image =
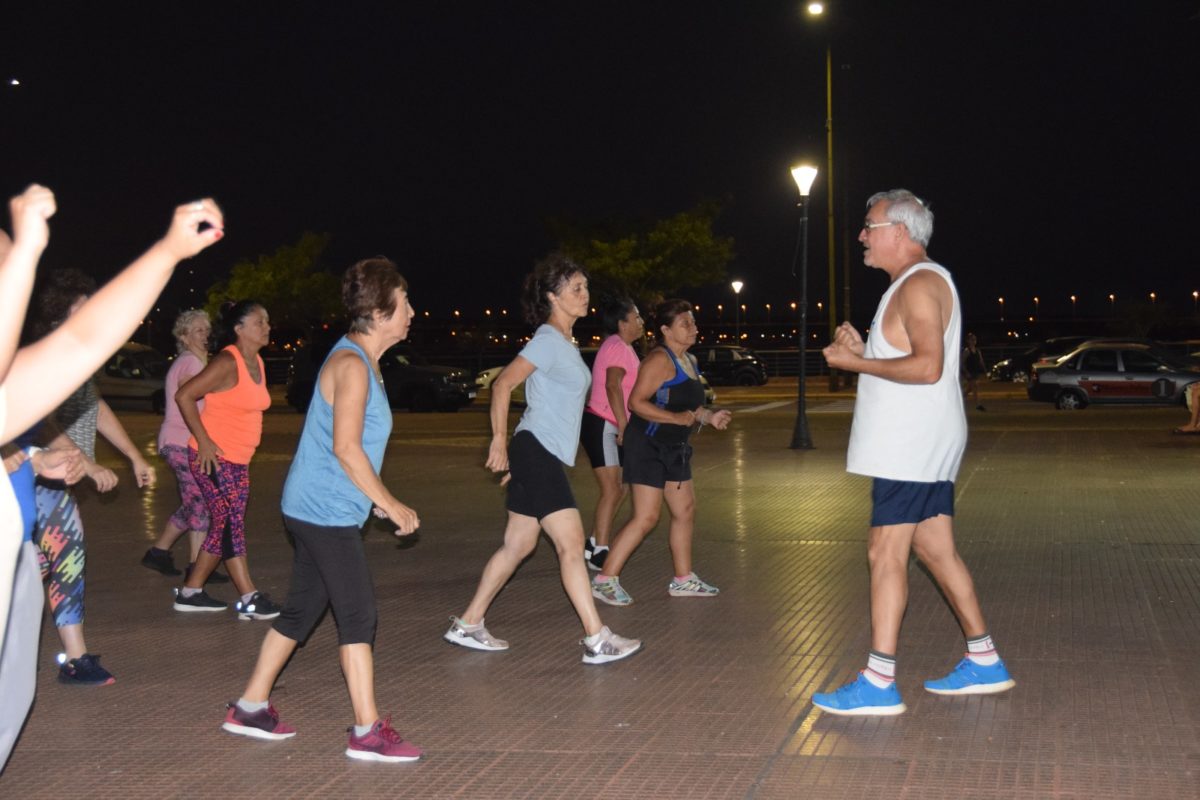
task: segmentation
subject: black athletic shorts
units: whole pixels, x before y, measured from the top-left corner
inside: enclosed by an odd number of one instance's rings
[[[530,431],[519,431],[511,440],[508,453],[509,457],[510,480],[507,486],[506,508],[512,512],[541,520],[550,514],[563,509],[577,507],[563,464],[560,460],[543,447]]]
[[[630,484],[644,485],[662,489],[668,483],[681,483],[692,479],[690,464],[692,448],[687,442],[663,443],[646,435],[644,430],[631,425],[626,428],[624,439],[624,461],[623,482]]]

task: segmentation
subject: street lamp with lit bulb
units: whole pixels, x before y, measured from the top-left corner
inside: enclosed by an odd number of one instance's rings
[[[812,185],[817,175],[817,168],[807,165],[800,165],[791,170],[800,195],[799,207],[801,211],[796,251],[793,258],[793,276],[796,271],[796,257],[800,255],[800,284],[798,348],[799,367],[798,374],[798,405],[796,422],[790,447],[794,449],[813,449],[813,444],[809,429],[806,410],[806,379],[807,375],[806,360],[807,330],[807,263],[808,199]]]
[[[740,321],[741,317],[740,312],[742,307],[737,301],[740,297],[740,292],[744,286],[744,282],[737,280],[731,281],[731,287],[735,293],[735,320],[736,340],[740,342]]]

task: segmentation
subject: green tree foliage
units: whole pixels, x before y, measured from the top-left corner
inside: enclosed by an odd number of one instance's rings
[[[343,311],[340,299],[340,282],[338,278],[319,269],[319,261],[329,242],[329,235],[304,232],[296,244],[281,246],[271,255],[261,255],[254,261],[245,260],[236,263],[228,280],[216,283],[208,290],[206,308],[214,317],[222,302],[249,298],[257,300],[267,309],[273,326],[303,328],[335,318]]]
[[[587,266],[593,288],[606,292],[626,294],[645,304],[650,304],[679,293],[684,287],[699,287],[723,282],[727,277],[727,267],[734,257],[734,243],[732,238],[717,236],[712,229],[720,208],[714,203],[703,203],[692,209],[644,226],[620,225],[603,234],[587,233],[578,228],[560,223],[556,226],[563,251]]]

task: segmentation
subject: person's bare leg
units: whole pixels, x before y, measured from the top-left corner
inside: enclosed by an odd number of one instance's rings
[[[87,649],[81,624],[71,624],[56,628],[68,660],[79,658],[87,653]]]
[[[601,630],[602,624],[594,602],[589,578],[582,554],[584,537],[582,519],[577,509],[569,508],[551,513],[541,520],[541,525],[555,546],[560,565],[561,579],[565,590],[582,623],[586,636],[594,635]]]
[[[601,574],[612,577],[618,577],[626,562],[648,534],[657,525],[661,511],[663,490],[635,483],[632,487],[632,499],[633,511],[630,519],[617,533],[613,539]]]
[[[611,540],[613,519],[627,491],[626,485],[622,483],[622,467],[601,467],[593,470],[601,493],[595,506],[592,535],[597,545],[608,546]]]
[[[184,529],[180,528],[168,519],[167,523],[154,546],[164,551],[169,550],[184,532]]]
[[[188,532],[189,546],[189,563],[194,563],[198,556],[203,542],[206,536],[206,532],[192,530]]]
[[[203,587],[208,578],[222,560],[220,556],[214,555],[203,550],[198,556],[185,584],[186,589],[199,589]],[[248,594],[255,592],[255,587],[250,577],[246,557],[242,556],[236,556],[225,560],[226,569],[239,594]]]
[[[503,544],[489,560],[482,573],[479,585],[471,602],[461,618],[468,625],[478,624],[497,595],[525,558],[534,551],[541,526],[535,518],[509,511]]]
[[[695,499],[693,482],[689,480],[681,483],[670,483],[663,489],[663,496],[671,515],[669,534],[669,543],[674,570],[673,577],[687,576],[693,569],[692,551],[694,532]]]
[[[893,654],[897,653],[899,630],[907,602],[908,589],[907,582],[908,560],[916,524],[898,524],[873,527],[869,530],[868,557],[870,569],[872,636],[872,650],[880,653]]]
[[[341,666],[347,685],[355,716],[355,724],[361,726],[371,725],[379,719],[375,696],[372,646],[365,642],[339,646],[339,651]]]
[[[950,604],[967,639],[982,636],[987,630],[970,572],[956,550],[953,537],[953,520],[950,516],[941,515],[923,521],[917,525],[912,542],[913,551],[930,571]]]
[[[255,668],[242,696],[248,702],[267,702],[276,680],[297,646],[296,641],[279,633],[272,628],[268,632],[261,646],[259,655]]]

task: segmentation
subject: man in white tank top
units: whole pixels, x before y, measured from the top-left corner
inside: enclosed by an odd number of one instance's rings
[[[847,471],[872,477],[873,510],[868,545],[871,581],[872,643],[867,665],[856,680],[830,693],[814,694],[814,705],[830,713],[850,715],[895,715],[906,709],[894,680],[898,635],[907,600],[907,568],[911,550],[928,567],[956,614],[967,640],[967,655],[946,678],[924,682],[926,690],[939,694],[984,694],[1004,691],[1015,685],[988,634],[970,573],[957,553],[952,533],[954,482],[966,443],[966,421],[958,384],[961,319],[957,293],[948,271],[927,259],[926,250],[933,226],[933,215],[919,198],[904,189],[876,194],[868,202],[868,213],[858,238],[865,248],[864,264],[887,272],[892,282],[880,301],[866,341],[845,321],[824,354],[831,367],[860,373],[847,461]]]

